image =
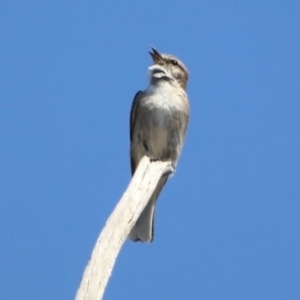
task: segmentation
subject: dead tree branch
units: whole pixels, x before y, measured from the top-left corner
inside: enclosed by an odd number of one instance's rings
[[[85,269],[82,280],[76,295],[76,300],[97,300],[102,299],[108,281],[117,257],[130,231],[136,222],[141,213],[147,204],[157,185],[160,178],[173,172],[173,168],[171,162],[163,162],[159,161],[151,162],[148,157],[144,157],[141,161],[127,189],[109,218],[96,243],[89,262]]]

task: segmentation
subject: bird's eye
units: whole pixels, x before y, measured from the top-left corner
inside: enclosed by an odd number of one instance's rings
[[[171,60],[171,62],[174,66],[178,65],[178,62],[175,60]]]

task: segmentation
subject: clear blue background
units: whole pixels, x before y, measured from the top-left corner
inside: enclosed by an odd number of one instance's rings
[[[175,175],[168,183],[160,197],[156,211],[155,238],[153,244],[135,244],[127,241],[118,259],[106,292],[106,299],[290,299],[300,299],[300,17],[300,1],[156,1],[0,1],[0,267],[1,299],[73,299],[97,236],[130,180],[128,119],[132,99],[136,91],[147,86],[147,69],[151,61],[147,52],[153,45],[160,51],[174,54],[184,61],[190,71],[189,94],[191,105],[191,116],[186,143]]]

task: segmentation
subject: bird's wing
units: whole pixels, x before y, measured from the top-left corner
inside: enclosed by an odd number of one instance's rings
[[[139,104],[139,100],[140,96],[142,93],[142,91],[138,91],[135,95],[132,104],[130,114],[130,142],[132,142],[134,126],[135,126],[135,122],[137,111]]]
[[[134,97],[131,108],[130,115],[130,143],[132,143],[134,127],[135,127],[135,124],[137,112],[140,102],[140,96],[142,95],[142,91],[138,91]],[[136,167],[132,156],[131,157],[131,166],[132,176],[134,172]]]

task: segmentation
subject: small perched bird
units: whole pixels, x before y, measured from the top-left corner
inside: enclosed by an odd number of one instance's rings
[[[146,155],[154,160],[171,161],[175,168],[183,146],[189,117],[189,104],[186,91],[188,78],[188,70],[180,60],[172,55],[164,54],[159,53],[156,49],[152,48],[152,52],[149,52],[153,60],[153,65],[149,67],[150,83],[146,90],[137,92],[134,98],[131,109],[130,118],[130,142],[131,170],[133,175],[141,159]],[[150,242],[153,240],[154,232],[154,214],[156,201],[169,176],[165,176],[160,179],[157,187],[150,200],[131,231],[129,237],[132,241]]]

